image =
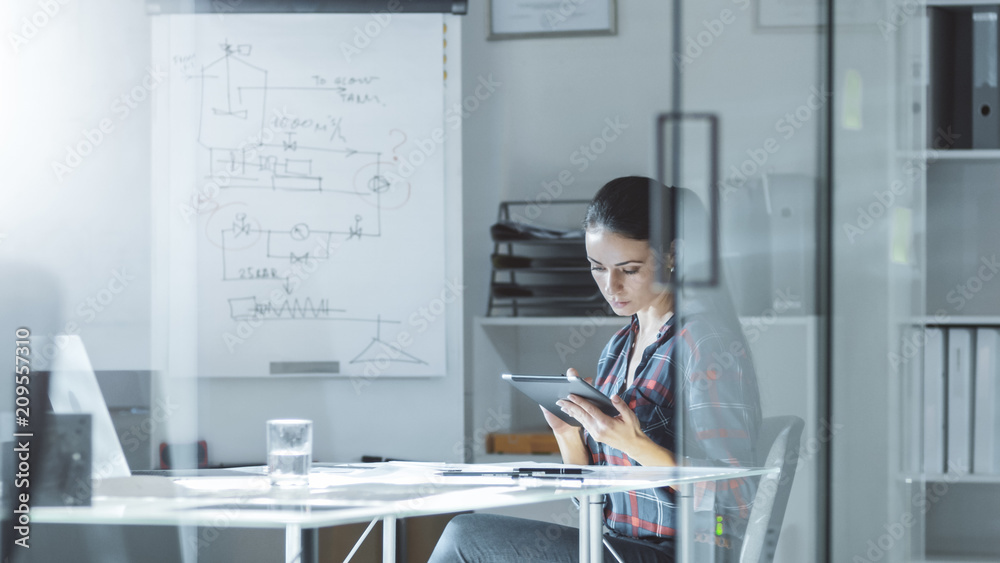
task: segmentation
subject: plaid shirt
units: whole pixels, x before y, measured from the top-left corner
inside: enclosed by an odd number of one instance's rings
[[[685,424],[686,454],[682,464],[699,466],[754,466],[754,447],[761,416],[758,390],[753,368],[741,334],[707,321],[703,316],[694,315],[685,318],[685,323],[678,335],[673,316],[662,326],[656,341],[642,352],[632,386],[626,389],[628,354],[640,328],[636,316],[609,341],[599,359],[596,386],[607,395],[618,394],[635,413],[645,434],[662,447],[675,453],[675,369],[684,375],[687,410]],[[654,540],[675,536],[675,494],[666,487],[610,494],[605,497],[605,525],[615,533],[625,536]],[[728,537],[742,538],[756,486],[755,480],[735,479],[700,483],[695,490],[695,510],[711,509],[709,530],[714,530],[716,514],[723,516],[723,527]],[[623,452],[596,441],[585,431],[584,436],[594,465],[640,465]]]

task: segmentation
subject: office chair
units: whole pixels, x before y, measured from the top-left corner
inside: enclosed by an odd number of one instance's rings
[[[756,447],[758,454],[756,465],[763,467],[778,467],[780,472],[763,476],[759,482],[750,515],[740,554],[740,563],[772,563],[789,495],[797,466],[799,448],[804,422],[800,417],[790,415],[767,418],[763,420],[759,429]],[[624,563],[622,558],[605,539],[603,543],[619,563]]]
[[[794,416],[778,416],[764,419],[759,430],[757,442],[758,466],[780,468],[779,473],[764,475],[759,482],[743,543],[740,558],[740,563],[772,563],[783,519],[797,464],[800,441],[804,423],[801,418]]]

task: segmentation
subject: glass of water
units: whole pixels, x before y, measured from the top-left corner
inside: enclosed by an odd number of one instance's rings
[[[277,419],[267,421],[267,439],[268,471],[272,485],[280,487],[307,487],[309,482],[309,474],[312,458],[312,421],[299,419]]]

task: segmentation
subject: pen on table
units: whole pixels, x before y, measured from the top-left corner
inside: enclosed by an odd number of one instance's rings
[[[550,468],[532,468],[520,468],[516,469],[517,472],[530,474],[535,473],[539,473],[557,475],[581,475],[592,471],[588,469],[578,468],[560,468],[556,467]]]
[[[580,476],[587,472],[591,471],[580,468],[518,468],[508,471],[485,471],[481,472],[475,471],[453,470],[440,472],[441,476],[482,476],[505,477],[557,476],[565,475]]]

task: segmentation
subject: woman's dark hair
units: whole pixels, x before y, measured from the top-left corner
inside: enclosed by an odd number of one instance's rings
[[[630,239],[639,240],[649,240],[649,214],[650,186],[656,182],[648,177],[630,176],[611,180],[600,189],[589,204],[583,224],[585,230],[605,229]]]
[[[657,241],[650,241],[650,193],[652,189],[672,191],[676,201],[677,238],[667,247],[671,264],[677,266],[676,281],[704,279],[708,274],[710,265],[710,226],[705,208],[700,199],[694,192],[685,188],[669,187],[651,178],[639,176],[630,176],[612,179],[600,189],[589,204],[583,224],[586,231],[603,229],[629,239],[651,242],[653,250],[657,250]],[[737,320],[735,309],[724,283],[720,283],[718,289],[699,291],[689,286],[685,292],[685,301],[688,312],[713,312],[727,322]],[[721,281],[724,277],[721,270],[718,274]]]
[[[600,189],[589,204],[583,224],[585,231],[604,229],[629,239],[650,241],[650,192],[654,188],[675,192],[678,239],[671,243],[671,253],[678,265],[678,283],[683,284],[684,273],[698,280],[707,272],[710,229],[707,212],[699,197],[687,188],[668,187],[650,177],[631,176],[613,179]],[[702,330],[698,327],[711,327],[713,339],[724,338],[738,346],[745,359],[743,367],[745,377],[756,380],[750,349],[737,316],[723,273],[720,268],[718,284],[714,287],[682,286],[675,287],[674,292],[682,292],[683,299],[674,303],[675,309],[682,308],[689,330]],[[757,391],[755,383],[751,392],[756,396]],[[707,322],[690,324],[698,319]],[[727,345],[724,350],[735,349]]]

